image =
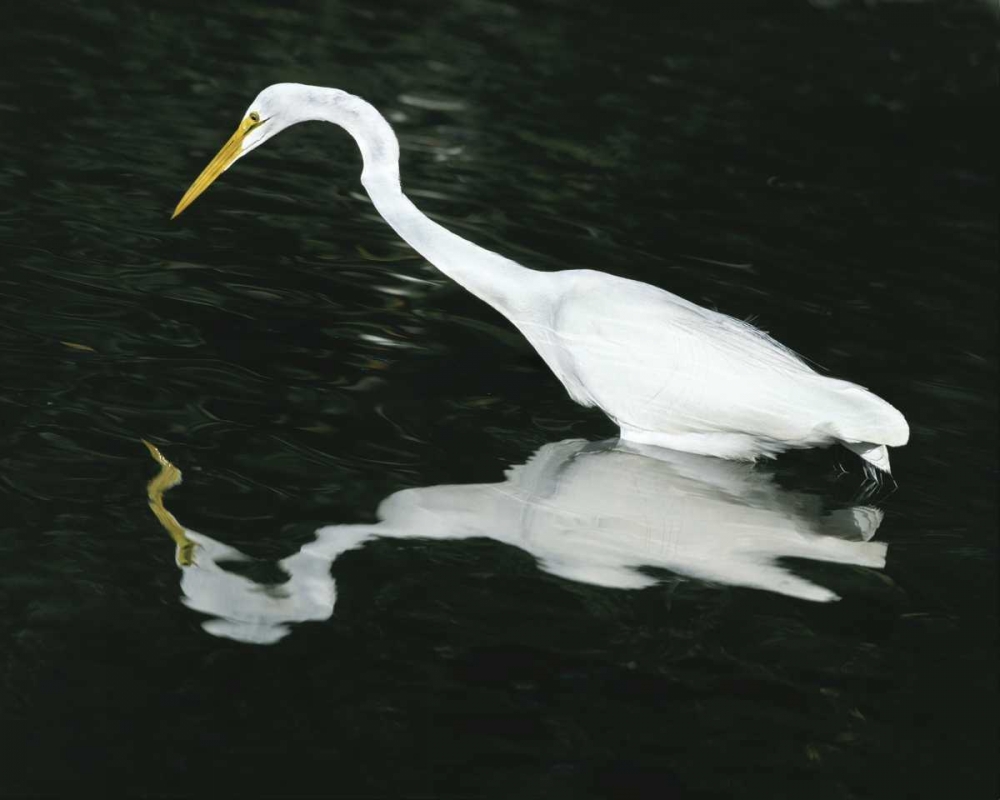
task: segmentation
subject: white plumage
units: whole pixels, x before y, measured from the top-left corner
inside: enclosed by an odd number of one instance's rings
[[[177,542],[184,604],[210,617],[202,626],[213,635],[261,644],[278,641],[290,632],[289,624],[332,617],[339,592],[330,567],[343,554],[376,539],[452,540],[483,537],[517,548],[534,557],[540,570],[576,582],[620,589],[639,589],[659,582],[653,570],[719,585],[747,587],[816,602],[836,601],[838,594],[790,570],[785,559],[804,559],[879,569],[886,564],[887,544],[872,540],[882,520],[882,511],[864,506],[826,512],[817,497],[780,488],[766,472],[746,465],[672,451],[613,442],[593,443],[573,439],[545,444],[527,462],[508,469],[502,482],[410,488],[393,493],[379,504],[377,523],[323,526],[312,540],[277,564],[288,580],[267,585],[227,568],[248,556],[203,534],[183,528],[163,506],[162,490],[171,485],[159,477],[151,483],[150,499],[155,512]],[[154,450],[164,470],[176,470]],[[435,587],[446,595],[448,585]]]
[[[340,90],[281,83],[264,90],[252,103],[239,129],[179,202],[175,217],[232,163],[289,125],[308,120],[328,121],[346,129],[358,143],[363,159],[362,182],[378,211],[405,241],[443,272],[501,312],[523,333],[577,402],[600,408],[620,426],[623,440],[731,459],[752,460],[792,449],[842,443],[880,470],[889,471],[888,446],[904,446],[910,433],[903,415],[890,404],[856,384],[819,375],[792,352],[746,322],[700,307],[659,288],[593,270],[572,270],[548,273],[531,270],[463,239],[432,221],[412,204],[400,188],[398,141],[386,120],[368,102]]]

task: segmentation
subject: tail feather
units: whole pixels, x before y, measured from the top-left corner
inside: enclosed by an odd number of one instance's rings
[[[854,444],[866,450],[875,450],[881,445],[896,447],[905,445],[909,438],[909,427],[904,416],[889,403],[860,386],[839,381],[840,385],[837,393],[840,403],[839,417],[834,426],[834,433],[854,450]],[[878,467],[884,469],[860,450],[854,451]],[[887,466],[889,460],[882,446],[882,456]]]
[[[890,404],[862,387],[843,381],[835,381],[835,394],[840,404],[839,415],[830,427],[833,436],[864,460],[866,469],[877,482],[880,474],[891,475],[888,447],[904,446],[909,438],[909,427],[904,416]]]
[[[887,446],[884,445],[874,444],[866,442],[842,442],[846,447],[861,457],[866,462],[879,470],[891,475],[891,470]]]

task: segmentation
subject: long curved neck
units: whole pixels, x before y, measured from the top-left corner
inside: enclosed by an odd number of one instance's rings
[[[427,217],[406,197],[400,186],[398,141],[390,125],[376,109],[361,98],[335,90],[318,90],[314,100],[315,118],[336,124],[347,130],[357,142],[363,158],[362,182],[377,210],[406,242],[438,269],[515,322],[535,317],[539,311],[540,287],[547,282],[546,273],[531,270],[463,239]]]

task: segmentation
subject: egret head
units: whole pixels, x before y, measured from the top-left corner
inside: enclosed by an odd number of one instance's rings
[[[225,171],[239,159],[290,125],[303,120],[301,115],[302,103],[298,96],[302,87],[296,84],[275,84],[262,91],[249,106],[236,131],[192,184],[176,206],[171,218],[177,217],[181,213]]]

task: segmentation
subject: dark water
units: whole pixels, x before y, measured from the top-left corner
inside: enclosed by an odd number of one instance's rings
[[[274,4],[227,2],[19,3],[0,36],[7,67],[0,76],[2,500],[0,593],[2,794],[586,797],[996,797],[997,429],[996,19],[986,4],[817,3],[682,4],[656,16],[617,4],[455,2]],[[407,250],[375,213],[358,185],[359,157],[347,136],[320,124],[291,130],[239,164],[175,223],[168,213],[262,87],[282,79],[337,86],[364,95],[392,119],[402,140],[404,185],[421,207],[462,235],[540,269],[588,266],[647,281],[760,325],[834,374],[867,385],[907,413],[914,435],[892,458],[899,489],[870,501],[857,497],[862,475],[848,453],[797,453],[754,470],[705,460],[657,462],[595,444],[615,434],[602,415],[575,406],[512,326]],[[143,444],[145,438],[183,472],[184,484],[161,493],[169,482]]]

